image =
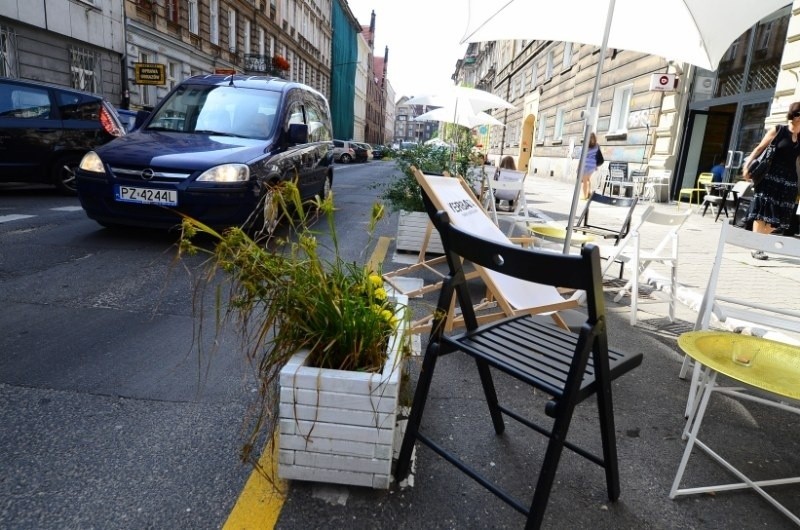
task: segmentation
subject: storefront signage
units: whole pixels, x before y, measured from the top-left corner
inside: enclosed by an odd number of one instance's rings
[[[650,90],[657,91],[673,91],[677,89],[678,85],[678,77],[674,74],[661,73],[651,74]]]
[[[156,63],[134,63],[135,79],[135,83],[141,85],[166,85],[166,80],[165,65]]]

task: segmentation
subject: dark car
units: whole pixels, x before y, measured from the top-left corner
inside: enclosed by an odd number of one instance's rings
[[[366,144],[358,142],[350,142],[355,154],[355,162],[367,162],[369,159],[371,153],[371,149]]]
[[[381,145],[377,144],[372,144],[372,153],[373,159],[378,160],[382,159],[384,157],[385,153],[385,147]]]
[[[282,181],[296,180],[302,198],[325,197],[330,193],[333,178],[330,112],[327,100],[320,93],[305,85],[265,76],[242,76],[206,75],[189,78],[173,89],[136,131],[85,155],[78,171],[78,196],[88,216],[105,226],[124,225],[169,228],[181,223],[180,212],[214,227],[241,226],[247,221],[250,228],[273,227],[277,213],[276,208],[257,208],[259,203],[270,204],[274,186]]]
[[[75,193],[75,169],[87,152],[124,134],[124,130],[112,105],[98,95],[64,87],[37,82],[0,77],[0,182],[37,182],[52,183],[64,192]]]
[[[136,127],[136,122],[139,115],[138,111],[133,111],[125,109],[116,108],[117,115],[124,128],[127,133],[132,132]]]

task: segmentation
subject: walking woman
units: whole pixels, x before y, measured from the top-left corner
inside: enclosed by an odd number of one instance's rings
[[[602,155],[600,152],[595,133],[593,131],[590,136],[588,149],[585,160],[583,170],[581,186],[581,199],[585,200],[589,198],[591,187],[591,176],[602,163],[601,159]]]
[[[762,180],[755,185],[752,202],[746,218],[747,223],[752,221],[754,233],[788,233],[795,207],[798,190],[797,158],[800,153],[800,142],[797,137],[800,132],[800,102],[795,102],[790,105],[787,115],[788,125],[778,125],[773,129],[768,130],[763,139],[743,163],[743,174],[746,180],[750,180],[748,167],[750,162],[761,154],[773,140],[777,138],[776,149],[770,168]],[[754,251],[751,257],[765,261],[768,257],[763,251]]]

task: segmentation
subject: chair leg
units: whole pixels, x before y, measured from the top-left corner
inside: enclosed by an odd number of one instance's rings
[[[701,217],[704,217],[707,211],[710,204],[710,203],[706,201],[704,205],[704,208],[702,212]]]
[[[710,387],[707,387],[702,393],[702,397],[700,405],[695,411],[687,420],[687,425],[691,425],[691,429],[681,461],[670,491],[669,498],[674,499],[677,493],[690,456],[695,443],[700,426],[711,395]],[[709,376],[707,385],[714,385],[716,377],[716,371]]]
[[[406,478],[409,471],[410,461],[425,406],[440,348],[439,343],[431,342],[426,349],[412,405],[395,471],[395,477],[398,482]]]
[[[489,366],[486,362],[476,358],[476,362],[483,389],[496,434],[502,434],[505,427],[498,401]]]
[[[540,528],[547,505],[564,444],[574,408],[574,403],[563,403],[564,408],[560,410],[559,414],[554,423],[550,439],[544,457],[525,528],[530,529],[536,529]]]
[[[596,378],[597,390],[596,394],[598,409],[600,430],[603,452],[603,460],[606,476],[608,499],[613,502],[618,499],[620,494],[619,475],[613,405],[611,386],[611,376],[607,365],[600,360],[599,355],[594,354],[593,360],[596,370]],[[600,346],[595,340],[594,353],[607,348],[607,344]]]

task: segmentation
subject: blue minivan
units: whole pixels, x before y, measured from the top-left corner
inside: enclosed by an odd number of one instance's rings
[[[169,229],[181,223],[180,212],[214,227],[243,226],[257,230],[273,227],[277,217],[276,209],[272,207],[271,191],[280,181],[295,180],[303,200],[328,196],[333,178],[331,121],[328,102],[323,95],[306,85],[266,76],[246,76],[202,75],[187,79],[173,89],[136,130],[89,153],[82,160],[77,173],[77,191],[81,204],[88,216],[104,226],[127,225]]]

